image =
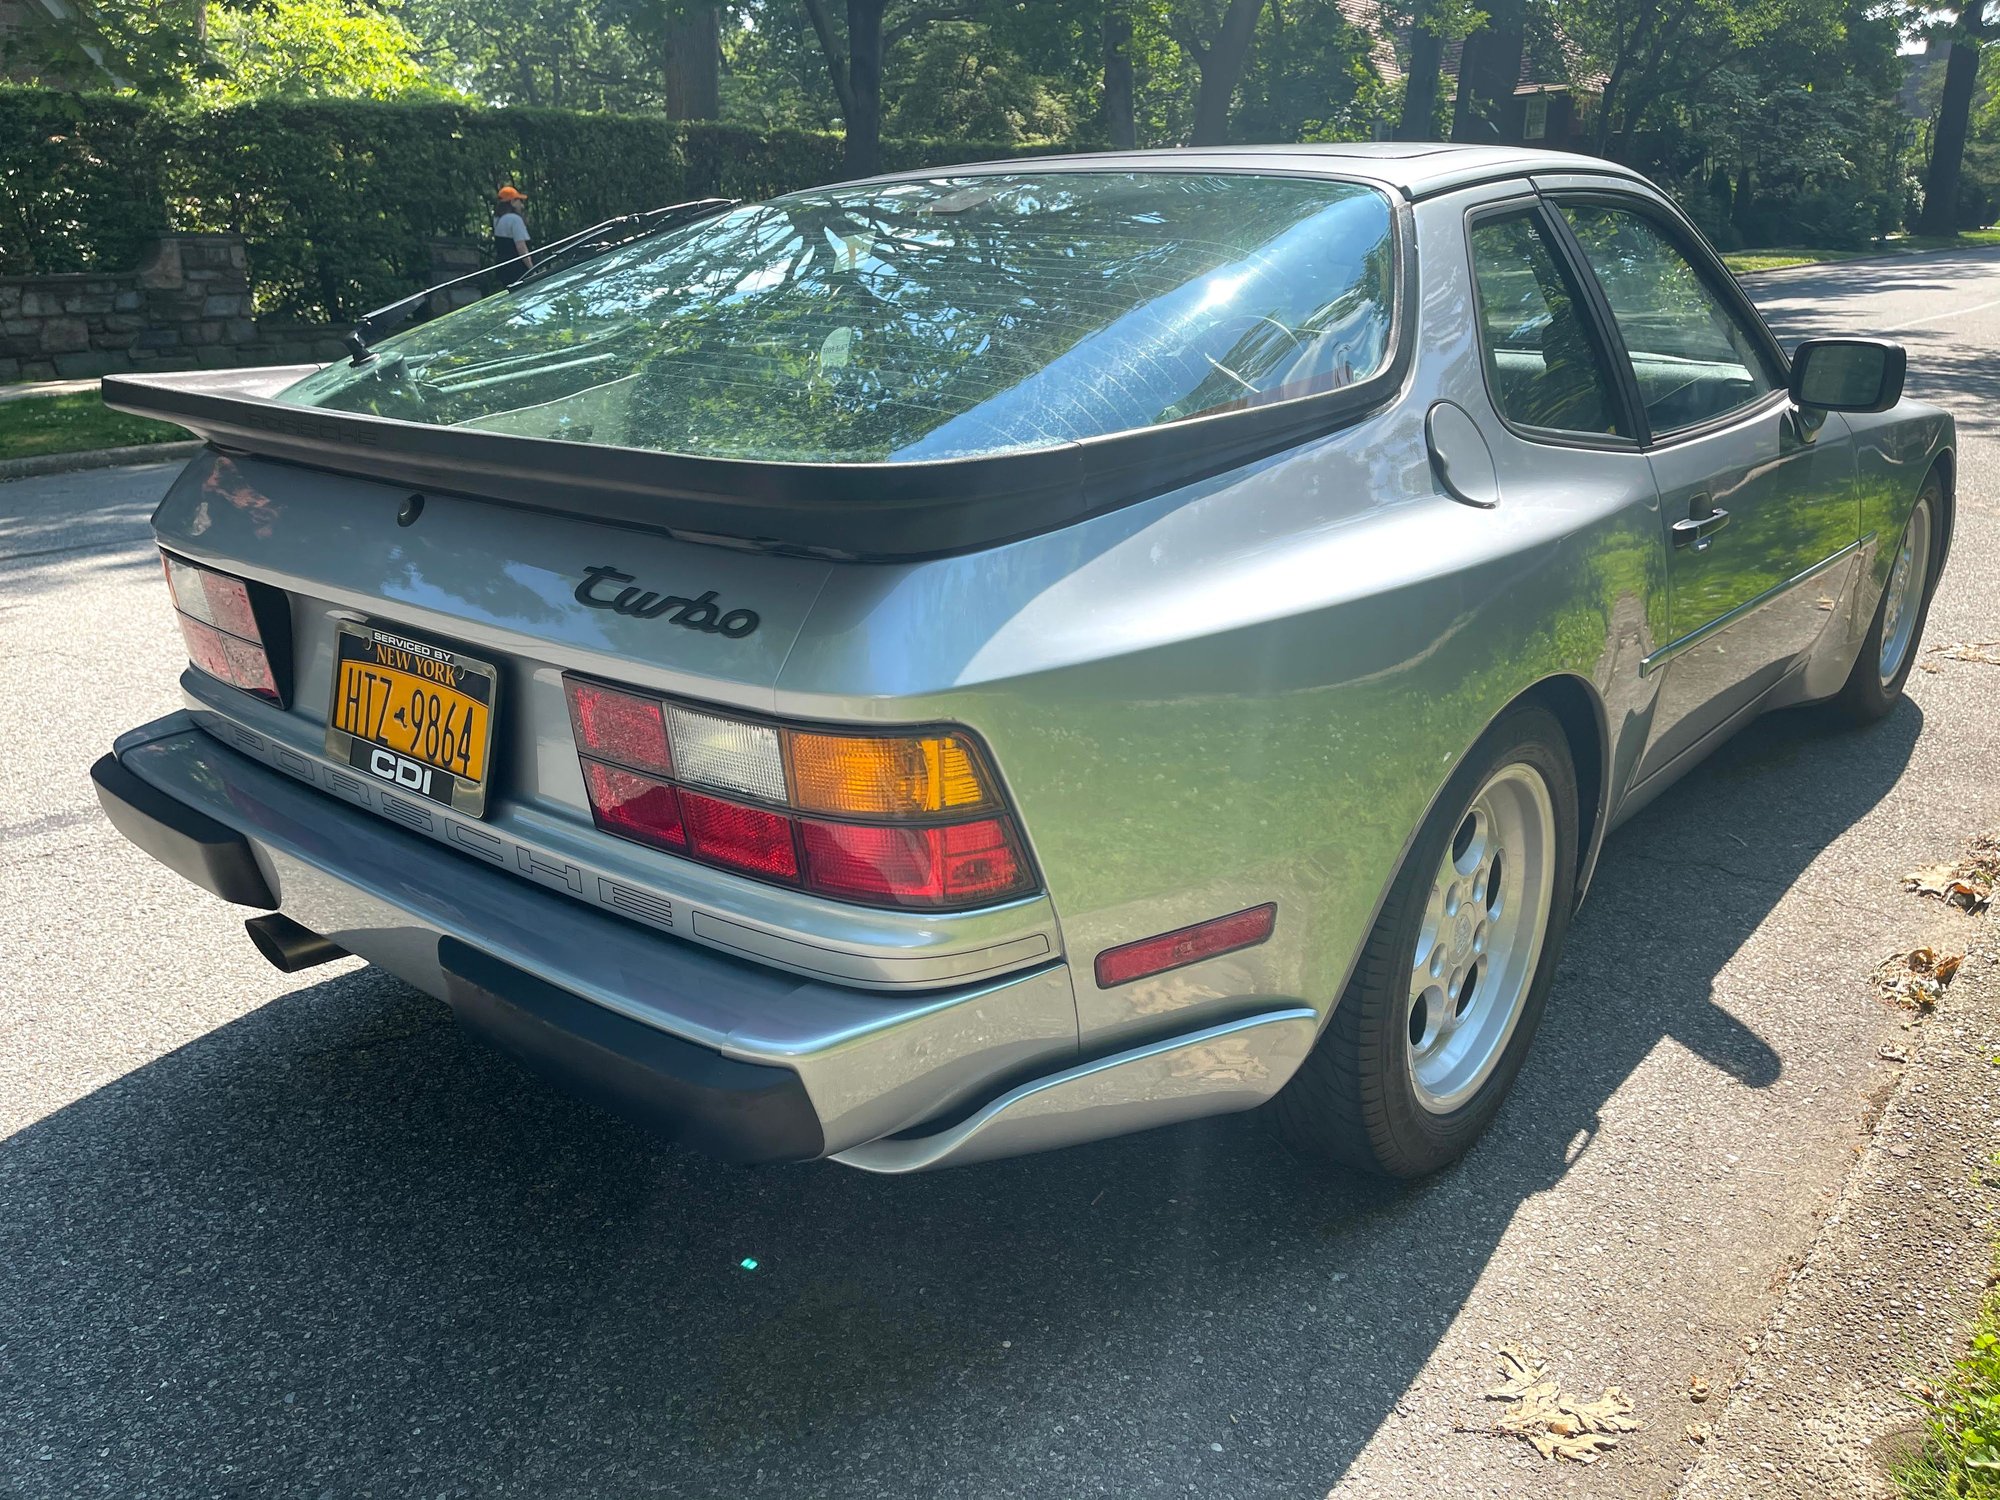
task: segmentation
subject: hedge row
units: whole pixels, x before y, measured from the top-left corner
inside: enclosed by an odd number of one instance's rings
[[[161,231],[240,233],[246,238],[259,315],[311,321],[349,319],[427,282],[432,238],[489,233],[491,193],[509,180],[530,196],[530,226],[543,241],[630,210],[704,196],[755,198],[840,177],[840,137],[794,132],[760,133],[727,126],[643,117],[431,103],[271,100],[208,110],[152,106],[120,98],[0,87],[0,275],[129,268]],[[931,165],[1017,153],[1020,148],[959,142],[889,141],[883,151],[890,167]]]

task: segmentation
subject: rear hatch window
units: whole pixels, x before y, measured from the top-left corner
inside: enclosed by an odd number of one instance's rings
[[[1343,388],[1380,372],[1390,356],[1396,255],[1390,203],[1370,186],[1300,177],[1199,173],[1049,171],[857,185],[794,194],[664,233],[487,299],[382,344],[379,359],[358,369],[343,360],[289,388],[280,401],[444,426],[706,457],[807,463],[921,462],[1035,450]]]

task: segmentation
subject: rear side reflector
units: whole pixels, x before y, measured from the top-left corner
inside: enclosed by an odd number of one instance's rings
[[[1270,903],[1101,952],[1095,962],[1095,975],[1099,988],[1108,988],[1174,969],[1211,957],[1261,944],[1270,937],[1275,924],[1276,903]]]
[[[565,676],[564,683],[593,818],[606,831],[750,876],[853,902],[895,908],[956,909],[994,904],[1032,893],[1037,883],[1029,857],[982,749],[967,733],[945,730],[899,735],[843,735],[732,716],[585,679]]]
[[[283,704],[284,698],[271,662],[248,585],[240,580],[163,553],[162,562],[191,664],[211,677],[271,702]]]

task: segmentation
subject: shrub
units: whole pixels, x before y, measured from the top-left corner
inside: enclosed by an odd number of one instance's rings
[[[152,238],[164,229],[239,233],[246,241],[259,314],[306,321],[343,321],[428,283],[432,239],[487,234],[493,189],[510,181],[529,195],[529,223],[543,242],[625,212],[700,197],[756,198],[841,177],[842,144],[836,135],[675,122],[660,117],[486,108],[449,101],[268,99],[233,105],[151,106],[119,98],[0,88],[0,140],[27,141],[0,164],[0,270],[16,273],[130,268]],[[1018,148],[927,140],[884,142],[885,164],[900,168],[989,158]]]
[[[141,146],[152,117],[145,105],[116,97],[86,98],[46,91],[0,88],[0,142],[11,142],[0,156],[0,275],[130,268],[167,224],[154,154]]]

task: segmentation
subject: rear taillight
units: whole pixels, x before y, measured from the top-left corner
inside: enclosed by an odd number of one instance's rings
[[[1027,894],[1035,885],[1031,864],[982,750],[965,734],[938,730],[912,735],[839,735],[739,719],[567,676],[564,684],[595,823],[607,832],[755,877],[858,903],[901,908],[955,909],[990,904]]]
[[[285,700],[274,670],[249,586],[240,580],[164,553],[161,559],[191,663],[203,672],[223,682],[278,704]]]

